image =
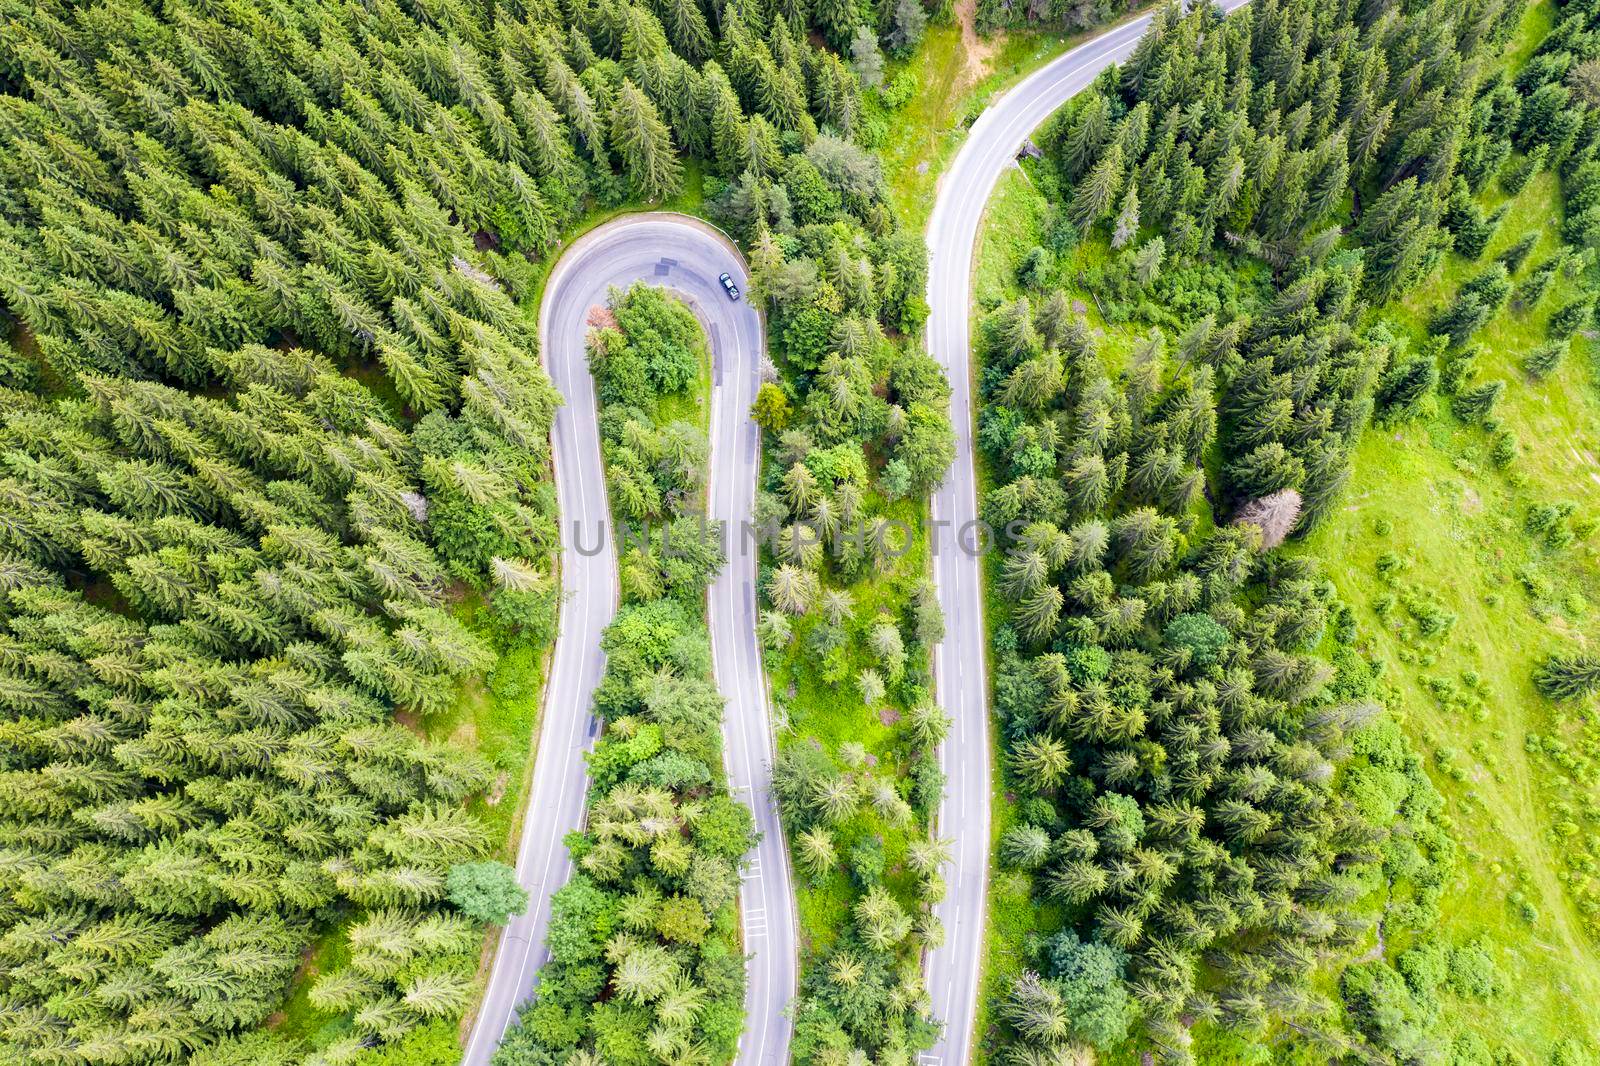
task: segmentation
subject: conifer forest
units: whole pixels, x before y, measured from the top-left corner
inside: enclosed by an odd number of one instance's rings
[[[1600,1066],[1600,0],[0,0],[0,1063],[43,1066]]]

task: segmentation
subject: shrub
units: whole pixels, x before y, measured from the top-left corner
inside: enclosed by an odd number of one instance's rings
[[[1347,1012],[1362,1034],[1378,1048],[1407,1061],[1427,1048],[1429,1020],[1423,1008],[1418,1004],[1406,982],[1397,971],[1380,959],[1346,968],[1340,979],[1340,990]]]
[[[1450,990],[1460,997],[1481,1000],[1488,1000],[1498,995],[1502,985],[1501,977],[1495,962],[1488,952],[1484,941],[1480,937],[1450,952],[1447,980]]]
[[[1193,664],[1203,667],[1215,662],[1218,654],[1231,638],[1227,630],[1207,614],[1186,613],[1175,618],[1167,625],[1163,638],[1167,644],[1189,650]]]
[[[780,434],[788,427],[792,414],[791,403],[781,387],[769,382],[761,385],[751,410],[752,417],[756,424],[769,433]]]
[[[1502,429],[1495,434],[1492,441],[1490,453],[1490,458],[1497,466],[1504,467],[1514,461],[1519,451],[1519,440],[1513,431]]]
[[[1525,528],[1532,535],[1536,537],[1550,550],[1560,550],[1570,545],[1575,537],[1568,520],[1576,509],[1576,505],[1568,501],[1551,504],[1530,504],[1525,520]]]
[[[1046,940],[1040,950],[1041,960],[1060,992],[1075,1037],[1097,1048],[1108,1049],[1125,1038],[1136,1010],[1122,979],[1130,957],[1121,950],[1097,941],[1082,941],[1072,930],[1065,930]]]
[[[493,860],[455,865],[447,872],[446,887],[449,900],[464,913],[478,921],[502,925],[514,914],[523,913],[529,901],[529,893],[520,886],[515,869],[504,863]]]
[[[1104,680],[1110,673],[1112,665],[1111,655],[1106,649],[1097,645],[1074,644],[1065,646],[1062,651],[1068,671],[1076,682],[1081,685]]]

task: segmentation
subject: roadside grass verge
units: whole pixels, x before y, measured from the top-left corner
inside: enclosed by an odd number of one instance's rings
[[[958,149],[969,126],[990,99],[1083,38],[1051,33],[1013,33],[996,40],[993,53],[982,59],[983,73],[974,79],[960,29],[953,25],[931,26],[921,47],[911,58],[890,65],[890,77],[908,70],[916,77],[917,89],[905,106],[894,113],[888,136],[878,149],[889,182],[892,204],[907,227],[923,230],[933,206],[939,178]]]
[[[1016,30],[981,39],[977,54],[970,54],[958,24],[931,25],[917,53],[888,67],[889,80],[909,69],[917,79],[917,89],[905,106],[893,114],[889,134],[878,148],[889,181],[893,205],[907,226],[922,231],[933,206],[940,177],[964,139],[965,132],[993,98],[1056,56],[1153,8],[1155,4],[1141,1],[1121,19],[1077,34]]]

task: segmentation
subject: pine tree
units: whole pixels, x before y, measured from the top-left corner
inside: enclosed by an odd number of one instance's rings
[[[1050,837],[1046,831],[1036,826],[1024,824],[1012,827],[1003,835],[1000,846],[1000,853],[1003,861],[1012,866],[1026,870],[1036,869],[1043,865],[1050,852]]]
[[[1417,413],[1424,399],[1438,388],[1440,377],[1437,364],[1431,353],[1424,352],[1397,359],[1381,380],[1375,394],[1376,403],[1386,419],[1397,420],[1409,417]]]
[[[1541,693],[1551,700],[1563,701],[1585,698],[1600,690],[1600,659],[1590,654],[1578,652],[1549,655],[1535,672],[1535,682]]]
[[[913,53],[924,37],[928,19],[927,12],[921,0],[896,0],[887,41],[892,52],[902,56]]]
[[[854,5],[843,0],[818,0],[813,9],[815,23],[823,32],[830,44],[838,50],[847,48],[860,20],[859,11]]]
[[[821,878],[832,872],[837,862],[837,853],[831,836],[826,829],[819,826],[810,828],[799,835],[797,839],[798,862],[812,878]]]
[[[1281,443],[1275,441],[1257,447],[1241,456],[1226,468],[1228,477],[1242,495],[1255,498],[1267,496],[1282,489],[1296,487],[1304,478],[1304,463],[1285,448]]]
[[[1072,222],[1081,230],[1088,230],[1108,213],[1123,185],[1125,172],[1120,146],[1113,145],[1078,185],[1069,212]]]
[[[1252,526],[1260,531],[1260,545],[1265,551],[1280,546],[1295,527],[1301,515],[1302,501],[1301,494],[1292,488],[1285,488],[1269,495],[1252,500],[1238,511],[1234,519],[1235,524]]]
[[[691,63],[701,63],[711,55],[713,39],[703,12],[696,0],[656,0],[654,7],[676,52]]]
[[[1139,231],[1140,208],[1137,187],[1130,184],[1124,198],[1117,218],[1111,243],[1114,249],[1121,249],[1130,243]]]
[[[1505,385],[1504,381],[1495,380],[1478,385],[1457,395],[1452,406],[1457,416],[1465,421],[1484,424],[1490,419],[1494,408],[1504,391]]]
[[[1523,363],[1524,370],[1533,379],[1542,380],[1558,370],[1569,350],[1569,342],[1564,340],[1544,344],[1533,349],[1525,356]]]
[[[1111,126],[1111,111],[1109,102],[1099,91],[1091,91],[1086,96],[1067,132],[1063,146],[1063,159],[1067,177],[1076,182],[1089,172],[1107,142]]]
[[[1548,325],[1548,333],[1552,340],[1564,340],[1573,336],[1594,319],[1594,302],[1592,297],[1585,296],[1559,308],[1551,315]]]
[[[1036,735],[1014,745],[1013,757],[1018,774],[1034,791],[1049,791],[1061,783],[1065,778],[1070,766],[1067,750],[1060,741],[1045,735]]]
[[[655,106],[645,94],[628,79],[624,78],[611,112],[611,128],[612,144],[622,159],[628,179],[640,197],[649,200],[666,199],[676,195],[682,184],[682,168],[673,149],[670,136]]]
[[[1513,245],[1498,256],[1496,261],[1503,265],[1508,274],[1514,275],[1518,272],[1537,243],[1540,235],[1536,232],[1531,232],[1526,234]]]
[[[768,585],[768,593],[776,607],[788,613],[798,615],[808,612],[816,596],[817,586],[815,575],[787,564],[775,570]]]
[[[1146,288],[1153,284],[1159,274],[1165,255],[1166,248],[1164,238],[1158,236],[1153,238],[1140,247],[1133,256],[1130,265],[1133,276],[1140,286]]]
[[[884,65],[883,58],[879,50],[877,36],[872,29],[864,25],[856,26],[850,41],[851,66],[864,89],[876,89],[882,86],[884,77]]]

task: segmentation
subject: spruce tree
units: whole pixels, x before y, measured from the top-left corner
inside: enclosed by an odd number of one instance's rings
[[[1113,145],[1078,185],[1071,204],[1070,217],[1079,230],[1087,230],[1106,216],[1123,186],[1125,171],[1120,146]]]
[[[1541,693],[1551,700],[1561,701],[1583,699],[1600,690],[1600,657],[1581,652],[1555,653],[1547,657],[1535,672],[1534,680]]]
[[[654,104],[631,80],[624,78],[611,112],[611,143],[623,161],[625,173],[631,185],[642,198],[649,200],[666,199],[676,195],[682,184],[682,167],[673,149],[670,135]]]

